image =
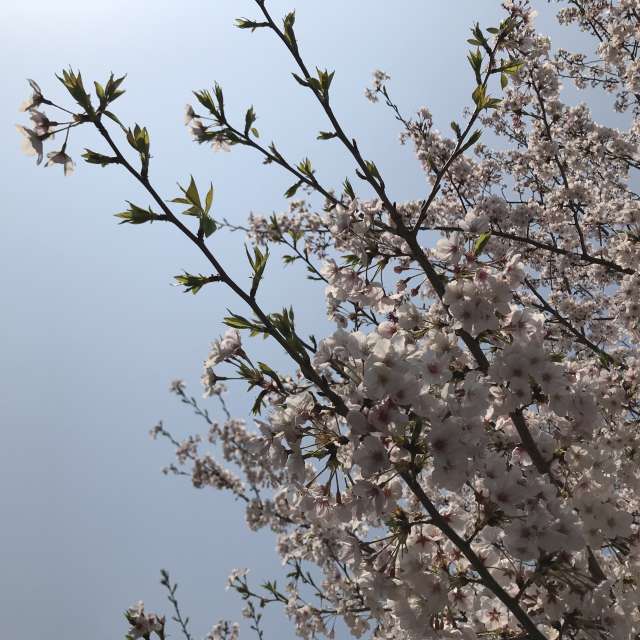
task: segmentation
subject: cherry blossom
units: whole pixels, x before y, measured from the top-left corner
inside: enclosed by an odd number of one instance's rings
[[[151,432],[174,446],[176,459],[165,472],[188,476],[195,487],[229,491],[244,507],[249,528],[271,530],[288,576],[253,587],[245,572],[232,574],[229,584],[245,602],[245,616],[261,638],[259,610],[268,605],[280,606],[301,638],[337,637],[337,620],[354,636],[388,640],[429,639],[631,640],[640,634],[638,583],[640,578],[638,437],[640,377],[640,200],[636,184],[640,161],[640,98],[638,94],[639,0],[559,0],[559,21],[584,31],[584,52],[558,49],[536,29],[535,13],[526,0],[505,1],[503,22],[493,28],[471,27],[469,109],[441,130],[426,106],[410,117],[392,99],[389,75],[377,70],[366,96],[388,108],[403,128],[401,143],[412,146],[428,184],[422,198],[403,202],[345,129],[331,101],[332,72],[306,65],[298,45],[293,12],[279,25],[264,0],[256,0],[257,18],[239,18],[237,27],[274,34],[294,60],[297,83],[313,95],[330,128],[318,136],[341,144],[366,192],[348,178],[340,188],[321,184],[310,159],[294,164],[273,145],[262,144],[251,107],[238,124],[225,106],[221,87],[194,92],[199,105],[187,107],[186,123],[197,142],[227,149],[242,144],[293,179],[286,210],[271,215],[251,214],[246,227],[213,217],[211,198],[200,194],[194,180],[175,200],[165,200],[150,186],[148,138],[143,128],[126,129],[126,140],[140,155],[139,169],[127,161],[101,119],[107,105],[88,103],[79,75],[68,72],[63,81],[82,111],[72,124],[92,124],[113,156],[84,154],[88,162],[123,165],[146,189],[152,206],[117,215],[130,223],[161,221],[174,225],[204,255],[214,274],[177,276],[178,283],[195,294],[204,286],[227,286],[245,308],[226,317],[227,332],[212,344],[202,375],[204,395],[217,403],[220,419],[199,405],[179,381],[170,390],[206,422],[206,435],[176,439],[161,422]],[[323,336],[307,336],[292,307],[275,312],[261,307],[258,294],[272,246],[283,249],[285,264],[303,267],[335,328]],[[206,243],[209,235],[227,231],[247,234],[250,283],[233,280]],[[35,107],[51,105],[38,88],[29,107],[35,130],[20,128],[28,151],[42,159],[42,143],[52,121]],[[594,91],[603,91],[628,124],[617,128],[595,121],[588,102]],[[251,417],[233,418],[224,400],[244,383],[255,398]],[[256,336],[272,339],[287,356],[290,367],[276,370],[259,358]],[[145,614],[141,605],[126,614],[136,638],[158,632],[159,618]],[[209,638],[237,638],[238,628],[223,620],[213,628]],[[573,101],[568,87],[591,90]]]

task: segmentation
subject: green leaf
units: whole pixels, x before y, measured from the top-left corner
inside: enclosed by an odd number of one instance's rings
[[[285,191],[284,196],[286,198],[292,198],[296,193],[299,188],[303,183],[302,179],[294,184]]]
[[[515,59],[510,59],[507,63],[502,65],[499,70],[507,74],[512,75],[518,72],[522,67],[524,63],[522,61]]]
[[[142,166],[142,174],[146,175],[150,158],[150,138],[147,129],[136,124],[132,130],[130,127],[127,131],[127,140],[131,147],[138,151]]]
[[[218,105],[218,109],[222,117],[224,118],[224,98],[222,89],[220,85],[216,82],[214,85],[214,91]]]
[[[484,48],[488,52],[486,53],[491,53],[491,49],[478,23],[477,22],[472,31],[474,38],[474,45],[476,43]]]
[[[129,209],[120,213],[114,215],[122,220],[120,224],[128,223],[136,225],[154,221],[155,220],[167,220],[165,216],[154,213],[149,206],[149,209],[144,209],[128,201]]]
[[[262,409],[266,404],[264,399],[270,389],[263,389],[258,395],[252,407],[252,415],[259,415]]]
[[[97,97],[101,100],[99,101],[103,102],[105,99],[105,92],[103,87],[99,82],[95,81],[94,82]]]
[[[609,366],[610,365],[614,362],[612,357],[608,354],[604,353],[599,353],[599,358],[600,362],[603,366],[608,368]]]
[[[465,151],[472,146],[480,139],[482,132],[481,130],[476,130],[476,131],[472,133],[468,140],[463,146],[461,149],[461,153]]]
[[[186,210],[182,211],[182,214],[187,215],[196,216],[201,219],[201,230],[207,237],[216,230],[216,225],[208,215],[212,205],[214,191],[212,183],[205,197],[205,206],[203,208],[199,193],[193,176],[191,176],[189,185],[186,189],[179,184],[178,185],[183,194],[183,197],[172,198],[171,202],[189,206]]]
[[[250,291],[250,295],[253,299],[256,293],[261,280],[269,257],[269,253],[268,248],[264,254],[260,251],[259,246],[255,246],[253,259],[250,255],[247,248],[245,247],[246,252],[253,270],[252,286]]]
[[[508,79],[507,75],[503,72],[500,76],[500,80],[501,88],[504,89],[507,87],[508,83]]]
[[[245,123],[244,136],[248,136],[254,122],[255,122],[257,118],[254,109],[252,105],[247,111],[245,117]]]
[[[486,91],[484,86],[480,84],[478,85],[472,94],[472,98],[478,109],[482,109],[484,105],[486,98]]]
[[[119,119],[116,115],[109,111],[106,110],[102,113],[106,116],[115,122],[126,132],[126,128]]]
[[[503,37],[507,35],[514,29],[517,23],[513,17],[509,17],[504,20],[500,23],[500,36]]]
[[[268,148],[272,155],[276,158],[281,161],[285,161],[282,155],[278,150],[276,147],[274,142],[271,142]]]
[[[223,321],[224,324],[230,327],[238,329],[245,329],[250,331],[250,335],[253,336],[261,334],[265,336],[265,337],[269,335],[267,329],[263,326],[259,320],[251,321],[235,313],[229,312],[230,316],[225,317]]]
[[[115,78],[112,72],[108,81],[105,88],[105,99],[107,104],[114,101],[116,99],[121,95],[125,93],[125,91],[118,88],[126,78],[126,74],[118,78]]]
[[[253,32],[258,28],[269,27],[269,22],[258,22],[250,19],[244,18],[237,18],[235,22],[236,27],[242,29],[249,29]]]
[[[211,208],[213,200],[214,190],[212,183],[211,183],[205,199],[205,207],[204,211],[208,214]]]
[[[87,114],[91,116],[95,114],[90,97],[85,90],[80,72],[76,74],[71,68],[68,70],[63,70],[62,77],[56,75],[56,76],[66,88],[77,103],[85,110]]]
[[[310,178],[313,178],[314,171],[310,159],[306,156],[297,166],[298,170],[304,175]]]
[[[369,161],[365,160],[365,165],[368,171],[371,176],[378,179],[378,180],[382,180],[380,174],[376,165],[373,161]]]
[[[250,321],[243,317],[236,314],[232,314],[231,316],[228,316],[223,319],[223,323],[228,326],[233,328],[242,329],[250,329],[253,325]]]
[[[482,252],[486,246],[488,242],[491,237],[491,230],[483,233],[479,236],[474,244],[473,252],[474,256],[478,257]]]
[[[95,90],[100,102],[100,110],[104,110],[107,105],[112,102],[126,92],[119,89],[119,87],[126,77],[126,75],[116,79],[112,72],[104,88],[98,81],[94,81]]]
[[[219,112],[217,107],[209,91],[207,90],[202,90],[198,91],[193,91],[194,95],[200,104],[205,107],[208,111],[218,119],[219,119]]]
[[[322,140],[328,140],[337,137],[337,133],[333,132],[320,131],[317,137],[317,139]]]
[[[308,80],[308,85],[317,91],[317,92],[322,93],[322,87],[320,82],[317,78],[310,77]]]
[[[291,12],[287,14],[283,20],[284,34],[285,39],[289,44],[292,48],[296,49],[297,45],[295,35],[293,28],[295,21],[295,11],[291,11]]]
[[[195,206],[202,210],[202,207],[199,194],[193,176],[191,176],[189,186],[184,193],[187,199]]]
[[[467,57],[472,68],[478,85],[482,84],[482,78],[481,74],[482,64],[482,55],[478,49],[474,52],[469,52]]]
[[[216,282],[220,280],[220,276],[205,276],[201,274],[196,275],[190,274],[185,271],[182,275],[178,275],[174,276],[177,285],[185,287],[184,292],[186,293],[190,292],[195,295],[199,292],[202,287],[211,282]]]
[[[259,361],[258,366],[261,372],[273,378],[278,378],[277,374],[271,367],[264,363]]]
[[[85,153],[82,154],[82,156],[87,163],[96,164],[100,164],[103,168],[109,164],[117,164],[121,161],[116,157],[108,156],[101,154],[95,152],[89,149],[85,149]]]
[[[292,75],[297,82],[301,85],[305,87],[309,87],[309,83],[306,80],[295,73],[292,73]]]
[[[348,178],[344,178],[346,179],[343,182],[343,188],[344,192],[351,200],[355,200],[356,198],[354,190]]]
[[[304,236],[304,232],[302,230],[298,229],[290,229],[289,228],[288,233],[291,238],[293,242],[294,246],[296,246],[299,240]]]
[[[205,213],[203,213],[200,218],[200,227],[205,237],[211,236],[216,230],[217,226],[215,222],[210,216]]]
[[[326,70],[321,70],[316,67],[318,75],[318,79],[320,91],[326,96],[328,96],[330,86],[334,76],[335,71],[329,72],[325,69]]]

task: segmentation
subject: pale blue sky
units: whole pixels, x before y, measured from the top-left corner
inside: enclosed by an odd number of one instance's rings
[[[167,226],[121,227],[111,215],[122,210],[125,200],[149,204],[140,190],[118,167],[99,168],[79,162],[75,175],[64,179],[60,167],[43,169],[21,154],[14,124],[26,120],[16,109],[29,92],[25,77],[37,79],[46,94],[63,98],[63,89],[53,74],[68,65],[80,68],[86,81],[107,79],[109,71],[127,73],[126,94],[113,105],[124,122],[147,124],[152,136],[152,181],[165,198],[175,195],[175,182],[193,174],[199,182],[215,182],[215,214],[242,223],[250,211],[266,214],[285,207],[282,193],[293,181],[276,168],[262,166],[255,154],[241,149],[221,155],[192,143],[181,121],[191,90],[222,83],[229,111],[241,120],[247,106],[254,104],[261,134],[294,161],[310,155],[323,182],[337,187],[347,174],[357,187],[351,164],[336,142],[316,142],[315,133],[327,126],[316,104],[289,76],[294,67],[281,45],[267,31],[251,34],[233,28],[233,18],[257,14],[250,0],[115,0],[99,2],[33,0],[29,3],[5,2],[0,9],[0,120],[5,149],[0,159],[2,216],[0,267],[4,287],[0,326],[0,422],[3,444],[0,453],[0,637],[20,640],[40,637],[106,640],[124,635],[123,609],[139,598],[151,608],[169,611],[158,581],[161,566],[179,580],[183,606],[192,617],[195,636],[202,636],[219,617],[240,619],[241,601],[223,589],[227,574],[236,566],[250,566],[256,579],[281,575],[270,534],[251,534],[244,526],[241,505],[212,490],[196,491],[184,480],[161,476],[160,469],[172,459],[169,447],[149,440],[148,431],[159,419],[179,435],[200,431],[203,425],[166,392],[170,379],[182,376],[198,396],[200,367],[227,307],[245,311],[224,289],[211,287],[194,298],[169,285],[174,274],[207,269],[192,247]],[[489,27],[500,19],[500,2],[492,0],[401,0],[393,3],[367,0],[272,0],[269,4],[275,16],[297,8],[296,30],[308,63],[337,70],[332,88],[336,111],[367,157],[376,160],[396,200],[421,197],[426,187],[410,150],[397,144],[398,125],[382,105],[370,105],[362,95],[372,70],[380,67],[392,75],[392,93],[407,114],[427,104],[441,129],[460,115],[474,85],[466,60],[468,27],[476,20]],[[261,301],[270,311],[292,302],[301,326],[309,332],[322,332],[324,308],[318,285],[306,283],[303,270],[271,263]],[[210,245],[240,279],[248,272],[240,236],[215,235]],[[69,151],[77,160],[84,146],[104,152],[96,135],[87,131],[70,139]],[[236,415],[247,415],[249,403],[243,387],[236,387],[229,404]],[[261,359],[285,366],[285,362],[268,343],[258,342]],[[284,618],[270,615],[267,627],[275,630]]]

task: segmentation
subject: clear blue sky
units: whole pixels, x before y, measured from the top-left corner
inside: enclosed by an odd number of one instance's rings
[[[294,67],[279,43],[267,31],[252,34],[233,28],[233,18],[257,13],[249,0],[115,0],[99,2],[33,0],[29,3],[5,2],[0,9],[1,62],[0,121],[4,150],[0,160],[2,309],[0,313],[0,487],[0,637],[14,639],[49,638],[109,640],[124,635],[123,609],[140,598],[151,608],[169,611],[157,579],[163,566],[181,583],[180,594],[199,637],[220,617],[240,619],[241,601],[224,590],[226,576],[236,566],[250,566],[256,579],[282,575],[270,534],[253,534],[244,528],[242,507],[218,492],[194,490],[186,480],[161,476],[160,469],[172,459],[170,449],[149,439],[148,430],[160,419],[179,436],[201,430],[203,425],[166,392],[170,379],[182,376],[198,396],[201,363],[227,309],[244,310],[223,289],[211,287],[194,298],[169,285],[174,274],[207,269],[193,249],[168,226],[120,227],[111,215],[122,210],[125,199],[146,206],[145,196],[119,168],[79,164],[73,177],[63,178],[60,167],[43,169],[21,154],[14,124],[26,120],[16,109],[29,92],[25,77],[37,79],[47,95],[64,97],[54,73],[69,65],[80,68],[86,81],[107,79],[109,71],[127,73],[126,94],[113,105],[124,122],[148,125],[152,138],[152,181],[167,199],[191,173],[202,183],[212,180],[216,188],[215,213],[241,223],[251,211],[267,214],[285,207],[282,192],[293,182],[277,168],[262,166],[256,155],[241,149],[220,155],[192,143],[181,121],[191,90],[221,82],[230,111],[241,119],[247,106],[254,104],[261,134],[294,161],[310,155],[324,183],[337,186],[353,168],[336,142],[316,142],[316,132],[327,127],[314,101],[289,76]],[[418,1],[272,0],[269,4],[275,16],[297,8],[296,30],[308,63],[337,70],[332,88],[336,110],[348,131],[359,140],[365,156],[376,160],[396,200],[422,197],[426,188],[411,151],[397,144],[398,126],[382,105],[370,105],[362,94],[375,67],[391,73],[393,94],[407,114],[426,104],[443,130],[468,102],[474,81],[466,62],[468,27],[478,19],[485,27],[497,23],[501,4],[496,0]],[[304,280],[303,270],[271,263],[262,302],[270,311],[293,302],[300,324],[310,332],[322,332],[324,305],[318,288]],[[248,273],[240,236],[213,236],[211,246],[240,279]],[[87,131],[71,138],[68,151],[78,159],[84,145],[103,152],[98,138]],[[235,415],[248,415],[248,399],[243,387],[236,387],[230,403]],[[262,359],[284,365],[274,348],[259,341]],[[284,620],[278,615],[267,618],[271,630]]]

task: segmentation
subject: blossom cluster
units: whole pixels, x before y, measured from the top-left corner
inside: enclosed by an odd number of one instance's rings
[[[559,21],[576,25],[594,40],[593,52],[554,51],[548,38],[536,31],[533,12],[526,0],[507,0],[504,22],[492,29],[473,28],[469,58],[475,87],[464,123],[451,122],[452,135],[439,132],[427,107],[408,119],[392,101],[385,72],[377,71],[367,97],[385,102],[404,129],[400,142],[413,145],[428,188],[424,199],[397,203],[374,163],[363,158],[356,143],[342,129],[328,99],[332,74],[321,70],[313,77],[301,60],[290,13],[278,28],[263,2],[256,2],[266,21],[239,19],[239,28],[274,30],[299,64],[298,83],[312,91],[334,128],[319,137],[340,139],[374,196],[359,197],[347,179],[341,194],[319,183],[309,160],[293,166],[274,146],[262,147],[250,108],[243,129],[231,125],[219,87],[195,94],[208,116],[187,108],[187,121],[196,140],[225,148],[241,143],[296,177],[287,211],[270,216],[252,215],[246,228],[209,220],[194,183],[175,202],[191,206],[184,214],[200,217],[199,231],[189,234],[216,270],[214,277],[181,277],[194,292],[212,282],[227,284],[254,313],[250,318],[235,313],[225,319],[229,331],[212,345],[202,376],[205,397],[215,396],[226,417],[214,420],[177,381],[171,390],[207,421],[209,452],[198,435],[178,441],[160,424],[152,432],[173,442],[178,460],[167,471],[190,475],[195,487],[227,490],[244,503],[249,528],[270,528],[277,537],[277,552],[290,570],[284,588],[271,581],[254,591],[245,574],[234,574],[229,583],[247,603],[246,613],[259,631],[258,608],[279,603],[302,638],[334,637],[337,619],[356,637],[430,639],[632,640],[640,635],[640,353],[640,198],[633,183],[640,165],[639,0],[563,2]],[[267,314],[256,299],[271,244],[283,247],[285,264],[299,263],[324,288],[324,303],[335,330],[321,339],[303,337],[292,309]],[[250,291],[233,281],[203,244],[211,231],[225,226],[246,231],[254,246]],[[626,131],[596,122],[587,103],[564,103],[563,82],[613,93],[614,107],[628,118]],[[229,415],[221,382],[240,377],[256,394],[253,424]],[[250,335],[273,338],[292,360],[292,371],[278,371],[252,357]],[[140,610],[131,612],[131,627],[157,631]],[[238,629],[220,622],[209,637],[236,638]],[[142,156],[141,183],[147,179],[148,149],[129,131]],[[164,214],[146,216],[185,226],[162,204]],[[493,149],[481,141],[483,128],[500,140]],[[134,210],[128,222],[146,221]],[[294,198],[301,186],[309,195]]]
[[[165,618],[154,613],[146,613],[144,609],[144,603],[140,601],[129,608],[125,613],[125,617],[130,625],[130,629],[127,635],[127,640],[136,640],[140,638],[148,640],[154,635],[161,640],[165,638],[164,630],[165,626]]]

